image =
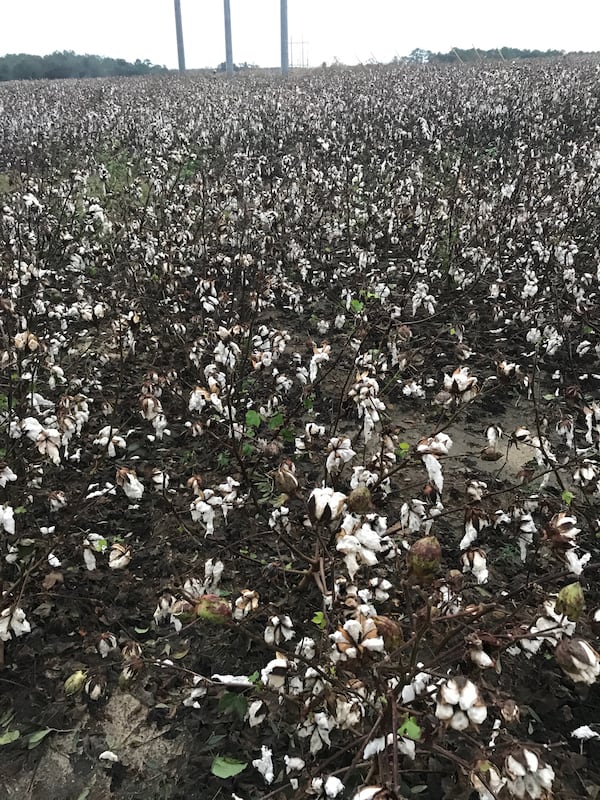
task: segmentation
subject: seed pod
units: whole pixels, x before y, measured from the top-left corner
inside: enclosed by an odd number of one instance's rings
[[[438,540],[435,536],[427,536],[419,539],[412,545],[407,555],[407,563],[410,575],[418,581],[426,584],[430,583],[440,567],[442,553],[440,544]]]
[[[64,687],[65,695],[71,695],[80,692],[84,685],[87,678],[87,672],[80,670],[78,670],[68,677],[64,683]]]
[[[563,638],[556,648],[555,653],[556,658],[563,671],[576,683],[584,683],[590,686],[595,682],[600,674],[600,656],[588,642],[579,638],[568,639]]]
[[[347,499],[347,506],[350,511],[359,514],[366,514],[371,510],[372,504],[372,498],[370,490],[366,487],[360,486],[351,491]]]
[[[278,489],[282,492],[290,496],[294,494],[297,491],[299,484],[296,474],[296,469],[294,463],[289,459],[284,459],[277,470],[273,474],[274,481]]]
[[[403,642],[403,630],[397,622],[386,616],[380,615],[376,615],[373,619],[375,623],[378,635],[382,637],[387,651],[396,650]]]
[[[89,699],[95,702],[101,699],[105,693],[106,689],[106,681],[105,676],[99,675],[90,677],[86,682],[84,686],[84,690]]]
[[[199,599],[194,610],[198,618],[210,623],[220,625],[228,623],[231,619],[231,608],[229,604],[216,594],[204,594]]]
[[[562,588],[558,593],[555,604],[555,611],[559,614],[564,614],[571,620],[576,621],[580,618],[585,608],[585,601],[583,591],[579,582],[574,582]]]

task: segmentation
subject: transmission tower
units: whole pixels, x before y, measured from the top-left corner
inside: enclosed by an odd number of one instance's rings
[[[233,75],[233,65],[232,42],[231,17],[230,0],[224,0],[224,18],[225,34],[226,72],[229,76]]]
[[[180,0],[174,0],[175,21],[176,27],[176,33],[178,57],[178,65],[180,73],[184,73],[186,68],[185,65],[185,59],[183,35],[183,30]]]

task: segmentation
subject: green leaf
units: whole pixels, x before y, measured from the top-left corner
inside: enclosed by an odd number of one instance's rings
[[[284,419],[283,414],[280,412],[270,418],[268,425],[270,430],[274,430],[281,427],[283,425]]]
[[[364,305],[360,300],[356,299],[352,299],[350,306],[351,310],[355,313],[358,314],[362,312],[364,308]]]
[[[247,711],[248,705],[246,698],[243,695],[232,692],[226,692],[219,701],[218,708],[221,711],[226,714],[236,714],[240,720],[243,720]]]
[[[398,735],[406,737],[417,742],[421,737],[423,731],[416,721],[415,717],[409,716],[404,719],[398,730]]]
[[[32,733],[28,736],[27,747],[29,750],[33,749],[39,745],[52,730],[50,728],[38,731]]]
[[[279,435],[283,440],[285,442],[292,442],[296,439],[293,431],[287,428],[283,428],[279,431]]]
[[[410,444],[406,442],[401,442],[398,446],[395,451],[395,456],[402,458],[406,457],[409,453],[410,449]]]
[[[570,506],[574,498],[574,494],[570,491],[565,489],[562,493],[561,498],[568,506]]]
[[[149,631],[149,627],[143,627],[145,628],[139,627],[134,627],[134,631],[139,634],[144,634],[148,632]]]
[[[261,423],[261,418],[259,414],[254,410],[251,409],[246,412],[245,418],[246,426],[253,428],[258,428]]]
[[[219,778],[225,779],[236,775],[240,773],[247,767],[247,763],[233,758],[222,756],[218,756],[214,758],[211,767],[212,774]]]
[[[257,671],[252,672],[248,677],[249,682],[250,682],[255,685],[260,683],[260,673]]]
[[[20,731],[16,730],[7,731],[2,735],[0,737],[0,746],[6,745],[11,743],[19,739],[20,735]]]
[[[230,462],[230,455],[226,452],[223,451],[218,454],[217,461],[219,467],[223,468],[229,466]]]
[[[242,446],[242,455],[246,457],[247,457],[251,455],[255,452],[255,447],[249,443],[244,443]]]
[[[27,512],[27,509],[23,506],[22,505],[15,508],[14,507],[13,513],[14,515],[18,515],[23,514]]]
[[[556,396],[552,393],[548,393],[543,396],[543,399],[547,401],[552,401],[557,399]]]
[[[313,616],[310,621],[322,630],[326,627],[327,621],[323,612],[318,610]]]

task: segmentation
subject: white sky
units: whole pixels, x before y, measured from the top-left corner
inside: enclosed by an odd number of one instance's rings
[[[312,66],[337,59],[348,64],[371,60],[389,61],[396,55],[406,55],[415,47],[445,52],[454,46],[488,48],[507,46],[535,49],[600,50],[600,3],[596,0],[427,0],[288,0],[292,63],[299,65],[304,40],[304,59]],[[0,0],[0,54],[20,52],[45,54],[59,49],[131,59],[141,58],[173,68],[177,63],[173,0]],[[231,0],[234,61],[270,66],[279,65],[279,0]],[[223,0],[181,0],[187,67],[214,66],[224,60]]]

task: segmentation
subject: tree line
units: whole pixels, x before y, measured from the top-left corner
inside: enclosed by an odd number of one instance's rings
[[[532,50],[509,47],[503,47],[487,50],[482,50],[475,48],[466,49],[454,48],[445,53],[435,52],[420,48],[414,49],[409,56],[409,60],[419,63],[464,63],[486,61],[496,61],[503,60],[510,61],[526,59],[557,57],[565,54],[565,51],[549,49],[544,51],[536,49]]]
[[[81,78],[100,77],[133,76],[166,71],[166,67],[154,65],[148,60],[137,60],[133,63],[121,58],[113,58],[94,55],[79,55],[71,51],[56,52],[44,56],[25,54],[10,54],[0,57],[0,81],[42,79]]]

